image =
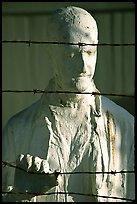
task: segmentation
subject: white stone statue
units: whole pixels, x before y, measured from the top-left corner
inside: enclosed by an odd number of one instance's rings
[[[4,130],[2,142],[3,140],[3,161],[16,165],[16,168],[7,165],[2,168],[3,178],[3,201],[40,202],[112,202],[127,201],[118,199],[119,198],[135,199],[135,194],[134,173],[124,173],[108,174],[104,172],[119,171],[134,171],[134,117],[124,109],[105,97],[100,95],[84,94],[86,92],[99,92],[95,86],[93,79],[96,64],[97,50],[97,46],[92,45],[83,45],[49,44],[49,55],[54,68],[54,78],[50,80],[49,84],[46,90],[51,91],[69,91],[74,93],[44,93],[38,101],[14,116],[9,120]],[[50,41],[77,43],[87,43],[98,44],[98,32],[96,22],[92,16],[85,10],[74,6],[70,6],[56,10],[49,19],[47,38]],[[99,174],[77,173],[74,172],[103,172]],[[66,171],[75,174],[65,174]],[[116,200],[110,197],[118,197]],[[83,94],[79,94],[75,92],[80,92]],[[48,193],[50,195],[43,195]],[[17,193],[22,192],[22,194]]]

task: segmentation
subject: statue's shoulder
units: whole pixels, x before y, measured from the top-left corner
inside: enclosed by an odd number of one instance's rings
[[[8,121],[6,127],[14,127],[18,128],[20,126],[24,127],[28,125],[26,124],[30,124],[33,119],[34,118],[40,102],[40,100],[37,101],[29,106],[20,111],[11,117]]]
[[[118,121],[124,121],[128,123],[132,123],[133,125],[134,121],[134,116],[127,111],[126,109],[121,106],[117,104],[113,101],[106,97],[102,96],[101,97],[101,104],[102,110],[104,114],[108,113],[112,114],[114,118]]]

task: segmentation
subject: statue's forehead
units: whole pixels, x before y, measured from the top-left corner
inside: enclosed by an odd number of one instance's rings
[[[90,43],[94,43],[96,44],[98,36],[97,37],[97,33],[96,29],[87,27],[73,26],[69,27],[66,27],[65,29],[65,27],[58,29],[57,36],[55,36],[59,38],[59,40],[67,42],[67,41],[70,42],[74,42],[78,43],[76,42]]]
[[[75,42],[91,43],[94,43],[97,39],[97,34],[95,30],[93,29],[83,28],[75,27],[77,28],[72,28],[66,32],[66,37],[64,32],[63,37],[63,38],[70,41]]]

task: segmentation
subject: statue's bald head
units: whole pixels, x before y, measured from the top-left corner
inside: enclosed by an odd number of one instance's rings
[[[98,41],[98,31],[96,22],[94,18],[85,10],[81,8],[72,6],[68,6],[68,7],[57,9],[50,17],[48,23],[48,39],[51,41],[59,41],[59,40],[67,42],[68,41],[70,41],[70,34],[72,37],[74,33],[75,37],[75,40],[78,36],[78,40],[80,35],[84,35],[84,39],[86,36],[89,37],[89,33],[91,38],[91,43],[95,43],[95,45]]]

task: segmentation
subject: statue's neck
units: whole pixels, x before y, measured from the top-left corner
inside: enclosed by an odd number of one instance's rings
[[[85,95],[83,91],[83,93],[78,93],[78,95],[75,91],[75,93],[71,92],[67,93],[67,89],[65,93],[58,85],[55,81],[54,77],[53,79],[51,79],[46,89],[48,91],[57,91],[57,93],[50,93],[48,94],[48,98],[51,104],[56,105],[72,107],[75,107],[80,106],[84,104],[88,105],[90,101],[91,103],[91,97],[94,98],[91,94],[86,94],[87,93],[91,93],[96,90],[94,83],[95,82],[91,82],[90,86],[85,92]],[[62,93],[59,93],[60,92]]]
[[[69,107],[79,109],[83,108],[86,110],[87,110],[89,106],[92,110],[93,114],[98,117],[100,116],[101,112],[101,98],[99,95],[85,94],[65,93],[56,93],[56,91],[58,91],[57,87],[55,86],[55,82],[54,78],[50,80],[49,84],[45,90],[48,91],[55,91],[55,93],[47,93],[42,95],[41,105],[44,106],[51,105],[49,106],[64,107]],[[94,84],[94,80],[93,82],[92,80],[91,85],[88,90],[85,91],[90,93],[94,92],[99,92],[96,88]],[[61,91],[60,88],[59,91]]]

